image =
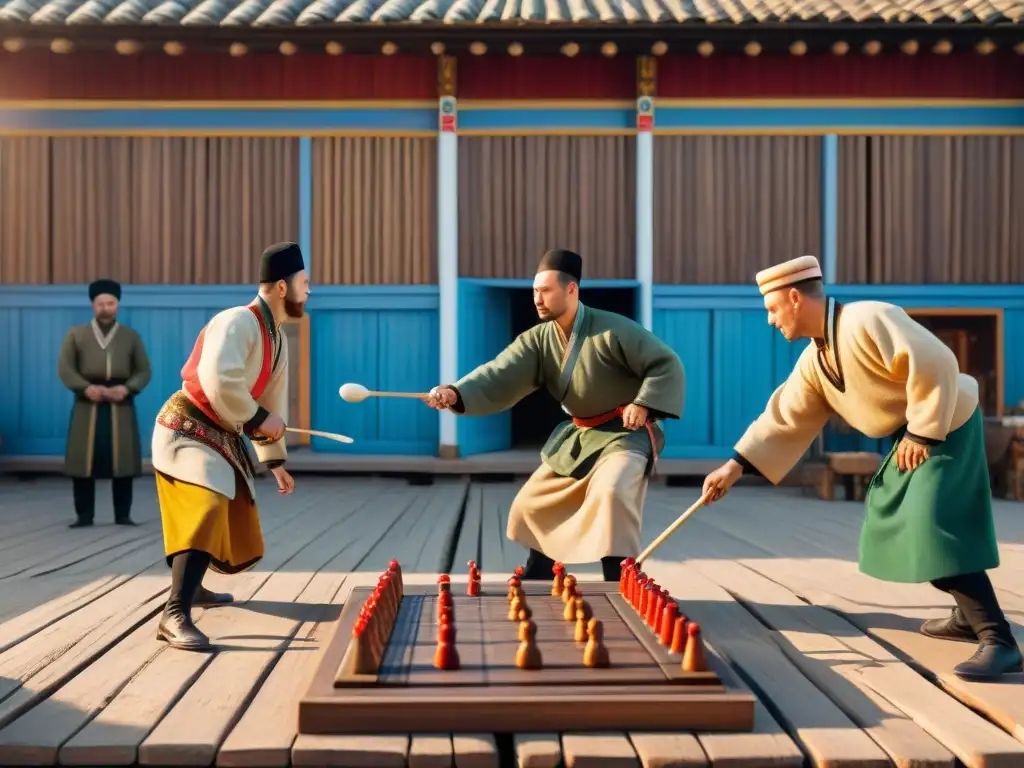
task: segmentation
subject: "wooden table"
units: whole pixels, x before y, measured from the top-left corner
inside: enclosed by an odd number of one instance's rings
[[[169,580],[152,486],[139,482],[135,516],[144,524],[132,530],[106,525],[71,531],[71,492],[65,480],[0,485],[0,764],[71,765],[388,766],[480,768],[511,764],[539,768],[559,766],[884,766],[1021,766],[1024,761],[1024,681],[998,685],[965,684],[949,676],[949,669],[972,652],[970,645],[934,641],[915,632],[920,620],[948,612],[949,600],[926,585],[883,585],[858,574],[855,563],[860,504],[822,503],[791,490],[736,488],[720,503],[697,514],[646,566],[646,571],[681,600],[704,629],[708,642],[758,700],[751,733],[622,731],[604,732],[465,733],[454,722],[448,731],[411,735],[396,722],[394,732],[370,735],[296,735],[297,706],[352,589],[371,585],[393,557],[402,560],[408,583],[434,584],[438,571],[450,567],[457,585],[468,559],[478,560],[486,583],[500,584],[526,553],[504,538],[507,509],[517,483],[470,484],[454,479],[416,487],[393,481],[298,477],[295,495],[279,498],[266,480],[259,485],[267,556],[253,571],[235,577],[207,576],[207,587],[233,591],[239,603],[194,612],[197,623],[219,648],[213,655],[173,651],[154,639]],[[1024,524],[1015,505],[996,501],[997,527],[1004,539],[1003,566],[991,574],[1017,633],[1024,613]],[[651,486],[645,518],[645,540],[650,540],[694,500],[692,490]],[[595,566],[572,566],[581,581],[600,578]]]

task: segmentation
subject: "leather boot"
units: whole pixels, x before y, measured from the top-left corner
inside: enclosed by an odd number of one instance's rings
[[[603,578],[605,582],[619,582],[621,575],[621,564],[625,557],[608,556],[601,559]]]
[[[197,606],[207,606],[228,604],[233,602],[233,595],[228,593],[218,593],[210,591],[200,584],[195,594],[192,605]]]
[[[962,615],[959,609],[955,607],[949,617],[927,620],[920,628],[921,634],[938,639],[974,643],[978,643],[978,637]]]
[[[531,549],[524,567],[524,571],[523,580],[547,580],[552,579],[554,575],[553,571],[554,561],[550,558],[536,550]]]
[[[157,638],[175,648],[192,651],[205,650],[210,647],[209,638],[195,627],[191,618],[191,605],[211,560],[208,553],[190,550],[176,554],[172,562],[172,585],[166,606],[157,631]]]
[[[179,608],[168,606],[165,611],[157,630],[157,639],[166,642],[172,647],[182,650],[197,651],[207,650],[211,647],[208,637],[193,624],[190,617]]]
[[[956,676],[967,681],[991,681],[999,679],[1002,675],[1024,672],[1024,659],[1015,641],[1011,644],[1002,638],[990,638],[983,639],[973,656],[968,660],[956,666],[953,671]]]

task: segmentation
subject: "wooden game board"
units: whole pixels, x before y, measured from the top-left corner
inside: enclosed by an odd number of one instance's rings
[[[573,640],[574,623],[562,619],[562,603],[543,582],[522,585],[537,626],[537,641],[543,656],[543,669],[528,670],[516,668],[517,624],[507,619],[508,603],[504,592],[486,591],[474,598],[454,592],[454,624],[461,668],[441,671],[432,666],[436,642],[436,591],[431,587],[407,587],[376,675],[347,675],[339,671],[361,605],[372,590],[355,589],[346,603],[336,631],[299,706],[298,732],[308,734],[447,732],[456,727],[461,732],[508,732],[642,729],[651,730],[750,731],[753,727],[755,698],[735,684],[731,670],[707,648],[708,672],[682,672],[679,655],[671,655],[618,592],[618,583],[586,583],[584,597],[604,626],[604,639],[612,661],[608,668],[588,668],[582,664],[582,649]]]

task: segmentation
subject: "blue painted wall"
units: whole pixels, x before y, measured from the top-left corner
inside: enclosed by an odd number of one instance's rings
[[[730,456],[734,442],[763,408],[772,391],[784,380],[807,342],[789,343],[767,323],[762,301],[755,287],[742,286],[659,286],[654,288],[654,331],[677,351],[685,367],[687,387],[684,419],[666,424],[666,458],[724,458]],[[891,301],[905,307],[1000,307],[1004,309],[1005,405],[1014,405],[1024,399],[1024,286],[836,286],[829,291],[841,301],[872,299]],[[825,444],[828,450],[886,450],[889,441],[870,439],[859,433],[840,434],[828,429]]]
[[[437,415],[415,400],[371,399],[361,404],[347,404],[337,395],[340,384],[354,380],[372,389],[425,391],[439,382],[437,286],[317,287],[310,301],[310,409],[313,428],[351,435],[356,441],[352,446],[314,438],[312,449],[325,452],[436,455],[438,439]],[[687,377],[685,419],[666,424],[668,458],[716,458],[729,456],[734,441],[759,412],[773,389],[787,376],[804,344],[789,344],[767,325],[760,296],[748,286],[655,286],[654,329],[682,357]],[[91,317],[85,286],[0,287],[0,348],[7,366],[0,380],[0,453],[23,455],[63,455],[71,398],[55,374],[58,349],[68,328]],[[249,301],[253,290],[247,286],[126,286],[120,318],[143,335],[151,361],[154,379],[138,400],[141,436],[147,454],[155,414],[169,393],[180,386],[179,371],[201,327],[221,308]],[[1004,403],[1012,406],[1024,399],[1024,286],[835,286],[832,293],[844,301],[876,297],[910,307],[1000,307],[1004,309]],[[510,341],[508,286],[460,280],[459,370],[463,373],[492,358]],[[465,456],[510,448],[511,419],[508,413],[490,417],[458,419],[460,449]],[[880,449],[885,444],[859,435],[827,433],[828,448]]]
[[[493,359],[512,339],[509,291],[502,286],[471,280],[459,279],[459,325],[458,368],[460,375],[465,375],[480,365]],[[468,456],[493,451],[508,450],[511,446],[511,413],[506,412],[484,417],[459,417],[456,422],[460,456]]]
[[[325,453],[437,455],[439,421],[437,413],[416,399],[371,398],[359,404],[345,403],[337,393],[341,384],[352,381],[378,391],[427,391],[439,383],[438,287],[433,286],[357,286],[318,288],[310,298],[311,336],[311,425],[317,430],[343,433],[355,439],[352,445],[313,437],[311,448]]]
[[[345,286],[316,288],[310,304],[311,351],[311,422],[316,429],[349,434],[358,441],[351,446],[314,438],[313,450],[371,453],[436,453],[437,415],[415,400],[369,400],[359,405],[345,404],[337,394],[341,383],[354,380],[372,389],[396,390],[425,389],[436,384],[438,366],[437,287],[386,287]],[[0,288],[0,346],[7,370],[0,380],[0,453],[19,455],[63,455],[72,398],[56,376],[58,350],[69,327],[92,318],[85,285],[69,286],[21,286]],[[180,384],[180,370],[205,322],[223,308],[248,302],[254,293],[250,286],[128,286],[124,287],[120,320],[142,334],[154,373],[150,384],[138,399],[141,440],[148,457],[153,420],[160,406]]]

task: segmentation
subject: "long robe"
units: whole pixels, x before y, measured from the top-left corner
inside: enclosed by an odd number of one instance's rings
[[[58,357],[58,374],[63,384],[74,394],[65,457],[65,473],[71,477],[101,479],[135,477],[141,475],[142,457],[135,398],[149,383],[151,376],[150,364],[142,339],[135,330],[116,322],[105,331],[95,319],[89,323],[70,328],[63,341]],[[90,385],[125,386],[130,394],[121,401],[94,403],[86,397],[85,391]]]
[[[895,437],[894,446],[872,479],[865,498],[867,511],[861,535],[860,569],[879,579],[901,582],[922,582],[996,567],[999,561],[993,521],[976,380],[960,372],[955,356],[939,339],[893,304],[869,301],[841,305],[829,297],[824,333],[804,350],[786,381],[775,390],[764,411],[734,447],[739,458],[773,483],[780,482],[810,446],[833,412],[870,438]],[[899,472],[895,452],[902,437],[930,446],[930,457],[913,472]]]
[[[632,403],[647,407],[652,429],[627,430],[618,416],[598,426],[579,427],[571,419],[556,426],[541,451],[542,464],[518,494],[509,513],[508,538],[563,562],[592,562],[610,554],[628,556],[638,550],[646,479],[655,459],[664,447],[664,433],[655,420],[681,417],[684,399],[684,370],[675,352],[642,326],[621,315],[580,305],[569,339],[555,322],[540,323],[517,337],[496,359],[475,369],[453,385],[459,396],[454,412],[467,416],[483,416],[506,410],[537,389],[545,388],[570,416],[585,420],[600,417]]]
[[[255,496],[254,467],[243,436],[251,437],[257,460],[269,464],[287,460],[286,440],[270,442],[254,438],[254,430],[270,412],[287,421],[287,385],[288,357],[287,338],[262,301],[252,307],[237,307],[218,313],[203,330],[182,372],[183,387],[169,398],[159,413],[153,434],[152,451],[168,564],[176,553],[191,549],[210,553],[212,568],[226,574],[251,569],[263,556],[264,548]]]

